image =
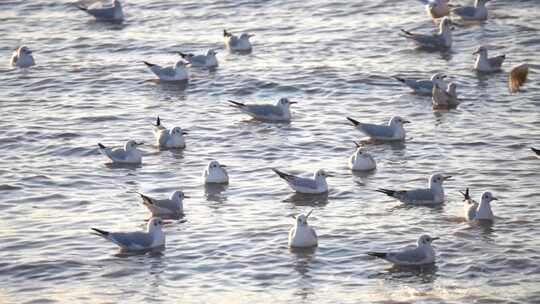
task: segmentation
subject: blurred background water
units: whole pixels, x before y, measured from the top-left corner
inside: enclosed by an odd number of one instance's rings
[[[133,0],[124,2],[124,24],[97,23],[66,1],[0,1],[0,53],[4,63],[0,64],[0,234],[0,293],[5,303],[120,303],[133,302],[234,303],[300,302],[305,303],[390,303],[394,302],[455,303],[533,303],[540,298],[539,162],[528,148],[539,144],[540,76],[532,72],[524,93],[510,94],[506,87],[506,72],[481,77],[471,70],[474,58],[471,54],[480,44],[488,47],[491,54],[507,53],[506,71],[518,63],[537,59],[540,51],[538,1],[490,1],[490,18],[485,24],[455,29],[453,50],[445,54],[419,51],[397,34],[401,28],[430,32],[434,27],[421,2],[413,0],[317,1],[169,1]],[[185,218],[166,225],[167,247],[163,254],[118,256],[114,245],[88,233],[91,226],[111,230],[143,230],[148,213],[130,189],[165,197],[178,188],[186,192]],[[378,161],[378,170],[368,174],[352,174],[345,164],[361,134],[346,121],[345,115],[366,122],[383,123],[396,114],[411,120],[405,144],[370,144],[366,147]],[[219,70],[212,72],[193,70],[187,88],[154,83],[142,60],[168,65],[178,59],[175,51],[202,52],[211,47],[218,49]],[[462,103],[455,111],[433,112],[430,97],[415,96],[389,75],[426,77],[443,70],[457,83]],[[442,237],[435,245],[438,260],[434,267],[415,271],[392,268],[388,263],[366,256],[365,251],[398,248],[415,243],[422,232]],[[442,172],[456,177],[446,183],[447,201],[441,208],[406,208],[373,190],[379,187],[423,187],[433,172]],[[272,103],[282,96],[296,101],[291,124],[257,123],[226,105],[226,99]],[[273,167],[307,175],[322,167],[333,174],[329,196],[312,198],[296,195],[269,169]],[[493,227],[476,227],[463,222],[460,190],[468,186],[476,200],[485,189],[501,198],[492,205],[498,219]],[[97,141],[108,145],[123,144],[128,138],[146,142],[142,167],[111,168],[97,150]],[[320,234],[319,247],[313,252],[291,252],[287,247],[287,233],[294,220],[289,216],[315,208],[310,222]],[[154,147],[151,124],[158,114],[166,126],[178,125],[189,130],[185,152],[159,151]],[[232,182],[223,189],[204,189],[200,173],[211,158],[227,165]],[[222,30],[253,32],[254,52],[249,55],[227,54],[222,45]],[[13,69],[8,65],[12,50],[23,43],[33,50],[37,66],[27,69]]]

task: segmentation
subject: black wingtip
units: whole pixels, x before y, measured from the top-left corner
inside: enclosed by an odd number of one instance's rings
[[[187,59],[185,58],[189,57],[190,54],[187,54],[179,51],[178,53],[182,58]]]
[[[159,116],[157,116],[156,123],[156,127],[159,127],[161,125],[161,121]]]
[[[359,125],[359,121],[356,120],[349,117],[345,117],[355,126],[358,126]]]
[[[95,228],[91,228],[91,229],[100,234],[104,236],[110,235],[109,234],[109,232],[99,229]]]
[[[413,36],[414,35],[410,32],[404,29],[400,29],[403,33],[409,36]]]
[[[143,200],[143,203],[147,203],[151,205],[153,205],[152,199],[149,197],[141,193],[137,192],[137,194],[139,194]]]
[[[465,192],[458,191],[464,196],[463,202],[464,201],[466,201],[470,200],[469,188],[466,188]]]
[[[380,258],[386,258],[387,254],[388,253],[374,252],[368,252],[366,253],[370,256],[372,256]]]
[[[89,10],[87,8],[79,5],[75,5],[77,8],[83,11],[87,12]]]
[[[275,172],[279,177],[285,179],[288,175],[289,177],[289,175],[285,173],[278,170],[279,169],[271,168],[271,170]]]
[[[98,143],[98,147],[101,149],[106,149],[106,146],[102,145],[104,144]]]
[[[236,107],[245,107],[245,104],[235,101],[231,100],[228,100],[229,103],[231,103],[231,106]]]
[[[400,77],[395,76],[392,78],[396,79],[396,80],[401,82],[404,83],[406,82],[405,79]]]
[[[225,28],[223,31],[223,36],[226,37],[230,37],[231,35]]]
[[[385,194],[389,196],[393,197],[396,192],[397,191],[386,189],[384,189],[380,188],[382,189],[377,189],[374,191],[379,192]]]
[[[531,147],[531,150],[536,154],[539,156],[540,156],[540,149],[538,149]]]
[[[149,67],[155,66],[155,64],[150,63],[146,61],[143,61],[143,63]]]

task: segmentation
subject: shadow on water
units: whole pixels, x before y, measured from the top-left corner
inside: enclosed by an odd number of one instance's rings
[[[327,204],[328,202],[328,193],[320,194],[309,194],[295,193],[283,200],[283,202],[292,203],[296,205],[297,206],[322,206]]]
[[[130,250],[119,250],[119,252],[114,255],[114,256],[122,258],[126,258],[136,256],[140,256],[147,255],[151,257],[159,257],[163,256],[163,251],[165,250],[165,246],[160,246],[158,247],[157,247],[145,250],[136,250],[138,251]]]
[[[137,164],[131,164],[113,163],[105,163],[105,165],[107,168],[114,169],[125,169],[134,170],[138,169],[142,167],[142,165],[141,163]]]
[[[227,201],[227,197],[222,193],[227,190],[228,186],[228,184],[205,184],[205,196],[208,202],[224,203]],[[220,206],[218,205],[213,205],[213,208],[217,208]]]
[[[314,289],[313,285],[311,281],[313,276],[309,273],[312,268],[312,263],[315,257],[317,247],[312,247],[308,248],[289,248],[289,250],[294,256],[294,270],[300,275],[300,279],[297,283],[298,289],[293,293],[297,296],[304,302],[309,303],[308,297],[314,293]]]
[[[390,280],[398,280],[402,281],[405,280],[410,283],[414,282],[421,283],[433,283],[437,278],[438,268],[435,263],[418,266],[400,266],[394,265],[388,269],[386,274]]]
[[[430,209],[434,211],[440,212],[444,211],[444,208],[445,204],[430,205],[426,205],[410,204],[401,203],[401,204],[392,207],[387,211],[392,212],[398,210],[404,209],[409,210],[407,209],[419,208],[423,208]]]

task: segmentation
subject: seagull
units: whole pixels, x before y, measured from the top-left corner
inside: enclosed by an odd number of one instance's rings
[[[106,21],[121,22],[124,16],[123,15],[122,6],[119,0],[113,0],[111,5],[102,1],[94,4],[89,7],[77,5],[78,8],[83,11],[94,17],[98,20],[102,21]]]
[[[488,58],[488,52],[485,47],[481,46],[472,54],[477,56],[477,58],[474,67],[475,70],[479,72],[488,73],[500,71],[503,63],[506,57],[504,54],[496,57]]]
[[[448,3],[448,0],[429,0],[427,4],[426,5],[426,10],[429,16],[430,16],[434,19],[436,19],[449,15],[450,11]]]
[[[32,55],[32,51],[27,47],[26,46],[23,46],[19,47],[14,51],[10,62],[12,66],[14,66],[24,68],[29,67],[35,65],[34,59]]]
[[[217,52],[213,49],[209,49],[206,53],[205,55],[195,55],[190,53],[188,54],[180,52],[177,53],[185,60],[188,61],[191,67],[215,68],[218,66],[218,62],[216,56]]]
[[[445,196],[444,195],[443,182],[451,178],[451,176],[445,176],[441,174],[435,174],[430,177],[429,184],[428,188],[421,189],[405,190],[398,190],[400,191],[385,189],[378,189],[374,191],[383,193],[400,201],[406,204],[423,205],[430,205],[443,204]]]
[[[172,217],[177,216],[183,214],[183,198],[190,198],[181,191],[175,191],[169,199],[155,199],[141,193],[136,192],[142,197],[143,203],[149,210],[152,214],[153,217]]]
[[[431,237],[428,235],[421,235],[417,242],[417,247],[413,249],[406,249],[401,251],[391,252],[368,252],[367,254],[375,257],[384,259],[398,266],[418,266],[422,265],[431,264],[435,262],[435,252],[431,245],[432,241],[439,239],[438,237]]]
[[[453,83],[448,84],[447,88],[441,87],[438,83],[434,85],[432,96],[432,104],[434,109],[444,109],[455,108],[459,104],[457,96],[457,84]]]
[[[369,153],[365,152],[360,144],[356,142],[354,142],[357,148],[354,154],[350,156],[348,163],[349,169],[356,171],[367,171],[372,170],[376,168],[376,163],[372,156]]]
[[[171,129],[165,128],[161,123],[159,115],[156,120],[156,124],[154,127],[154,135],[156,139],[156,144],[161,148],[185,148],[185,139],[184,137],[187,133],[179,127],[175,127]]]
[[[205,179],[205,184],[224,184],[229,182],[229,177],[226,170],[225,169],[226,166],[221,164],[217,161],[216,160],[212,160],[207,166],[204,171],[203,173],[204,181]]]
[[[144,61],[143,61],[158,78],[163,81],[187,81],[189,77],[186,67],[187,62],[183,60],[178,60],[174,66],[164,67],[159,66],[161,65],[154,64]]]
[[[247,33],[242,33],[239,37],[224,30],[223,33],[226,48],[230,50],[228,51],[235,52],[251,52],[252,50],[252,46],[250,41],[248,40],[253,36],[255,35]]]
[[[371,138],[375,140],[386,141],[404,141],[406,134],[403,124],[410,123],[410,122],[398,116],[393,116],[390,120],[387,125],[381,125],[365,123],[360,123],[360,122],[349,117],[346,117],[357,129]]]
[[[273,168],[272,170],[281,178],[284,179],[291,188],[298,193],[311,194],[322,194],[328,192],[328,186],[326,181],[326,177],[333,177],[322,169],[317,170],[314,174],[313,178],[305,178],[292,175],[285,173]]]
[[[540,149],[538,149],[531,147],[531,150],[538,156],[536,157],[540,157]]]
[[[465,192],[460,192],[464,197],[463,201],[464,203],[464,215],[466,220],[470,222],[474,221],[476,216],[476,214],[479,204],[470,197],[469,192],[469,188],[466,188]]]
[[[299,248],[316,247],[318,244],[318,238],[316,233],[314,229],[308,225],[307,220],[313,210],[312,210],[306,214],[308,215],[301,214],[295,217],[293,217],[296,221],[294,226],[289,230],[288,246],[292,248]]]
[[[109,148],[98,142],[99,150],[100,152],[111,160],[113,164],[140,164],[142,161],[142,152],[136,148],[138,145],[142,145],[144,143],[138,143],[132,140],[130,140],[125,143],[124,148]]]
[[[466,6],[460,7],[453,9],[451,13],[456,16],[458,20],[467,21],[484,21],[488,19],[488,13],[487,9],[485,5],[489,0],[475,0],[474,6]]]
[[[401,36],[406,38],[414,42],[417,46],[421,48],[436,49],[448,49],[452,46],[451,22],[448,17],[444,17],[441,21],[439,25],[439,29],[438,33],[430,35],[426,34],[414,33],[401,29],[403,33]]]
[[[291,121],[290,105],[298,103],[285,98],[281,98],[275,105],[269,104],[246,104],[231,100],[228,101],[232,107],[236,108],[245,113],[249,115],[255,119],[265,121]]]
[[[165,247],[165,235],[162,230],[163,222],[161,218],[154,217],[149,220],[146,232],[110,232],[95,228],[90,228],[95,232],[94,234],[104,238],[118,245],[122,251],[144,251],[152,249],[161,248]]]
[[[492,221],[494,220],[494,216],[490,205],[491,201],[498,200],[498,198],[494,197],[491,192],[487,191],[482,194],[480,201],[480,203],[476,212],[476,215],[474,219],[476,221]]]
[[[431,96],[433,88],[433,80],[440,80],[442,84],[443,79],[448,77],[442,73],[435,73],[431,78],[431,80],[424,79],[420,80],[413,79],[409,79],[398,77],[392,77],[395,79],[403,83],[407,86],[412,89],[414,93],[422,95],[426,95]]]

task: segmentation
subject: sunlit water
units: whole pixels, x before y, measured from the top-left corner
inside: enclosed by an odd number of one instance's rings
[[[528,149],[539,142],[540,75],[532,72],[524,93],[509,94],[506,87],[506,73],[512,65],[536,59],[540,51],[538,2],[499,0],[489,4],[491,19],[482,25],[456,28],[453,51],[445,54],[418,51],[397,35],[400,28],[429,31],[434,27],[418,1],[402,1],[126,1],[124,25],[98,24],[74,7],[59,1],[0,1],[0,52],[3,63],[0,68],[0,224],[2,240],[0,247],[0,303],[107,303],[132,302],[211,303],[381,303],[407,301],[460,303],[537,302],[540,297],[539,162]],[[117,255],[116,246],[90,234],[90,226],[111,230],[142,230],[149,215],[132,189],[163,198],[179,188],[187,193],[184,219],[166,224],[167,248],[161,255]],[[385,122],[395,113],[411,120],[405,145],[370,144],[366,147],[378,161],[378,169],[370,174],[354,175],[345,166],[361,134],[348,123],[345,116],[368,122]],[[218,48],[220,67],[215,73],[192,70],[192,79],[186,89],[154,83],[142,60],[168,65],[178,59],[175,50],[201,52],[210,47]],[[413,95],[390,75],[427,77],[442,70],[456,80],[463,103],[454,111],[434,113],[429,98]],[[413,244],[422,232],[442,237],[435,245],[438,260],[434,267],[417,270],[394,269],[384,262],[365,255],[365,251],[398,248]],[[373,189],[424,186],[433,171],[454,175],[446,184],[447,202],[441,208],[405,208]],[[274,102],[282,96],[296,101],[291,124],[256,123],[226,104],[227,99]],[[308,175],[321,167],[332,173],[329,197],[308,198],[292,194],[288,186],[271,171],[272,167]],[[501,199],[492,205],[499,218],[492,227],[475,227],[463,222],[460,190],[468,186],[476,199],[487,188]],[[147,142],[142,167],[114,169],[97,150],[97,141],[108,145],[123,144],[128,138]],[[289,216],[315,208],[310,220],[320,236],[319,246],[314,252],[289,252],[286,235],[294,220]],[[151,122],[160,114],[166,126],[178,125],[189,130],[185,152],[159,151],[153,146]],[[506,52],[505,72],[481,77],[471,70],[475,47],[486,44],[493,55]],[[230,55],[222,48],[222,29],[238,32],[244,30],[255,33],[252,55]],[[213,158],[227,165],[232,182],[224,189],[206,189],[201,182],[203,167]],[[23,42],[33,50],[37,65],[29,69],[12,69],[8,64],[12,50]]]

